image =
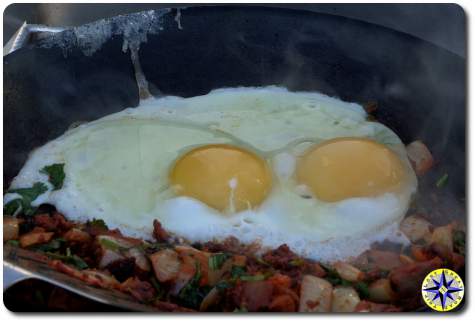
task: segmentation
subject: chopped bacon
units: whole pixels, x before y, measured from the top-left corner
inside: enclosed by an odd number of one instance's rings
[[[47,214],[47,213],[35,215],[34,219],[35,225],[43,228],[48,231],[61,231],[68,230],[73,227],[73,224],[65,219],[63,215],[57,212],[56,212],[51,215]]]
[[[70,266],[65,264],[59,260],[53,260],[50,262],[50,266],[59,271],[68,275],[79,279],[83,281],[88,285],[100,287],[110,289],[120,289],[120,284],[113,276],[109,275],[102,271],[94,270],[89,269],[80,271]]]
[[[124,281],[133,275],[135,271],[135,260],[132,258],[122,258],[124,259],[119,259],[112,262],[105,267],[117,280],[121,282]]]
[[[393,269],[402,265],[400,254],[395,252],[378,250],[373,249],[366,252],[359,256],[354,264],[361,269],[370,270],[375,270],[375,269],[388,271]]]
[[[121,284],[120,287],[121,290],[131,294],[133,297],[142,302],[150,302],[155,297],[156,293],[155,289],[150,283],[146,281],[142,281],[135,277],[130,277]]]
[[[271,303],[272,296],[273,290],[273,284],[267,281],[253,281],[243,283],[241,302],[241,307],[246,307],[248,311],[255,312],[263,309],[267,309]]]
[[[420,292],[420,288],[425,277],[429,272],[442,266],[442,260],[438,256],[428,261],[422,262],[416,262],[396,268],[390,273],[389,278],[392,284],[394,290],[400,297],[409,296],[416,294]]]
[[[270,311],[283,312],[295,312],[296,310],[296,304],[292,297],[290,295],[284,294],[276,297],[275,297],[269,305],[269,309]]]
[[[266,253],[262,256],[263,260],[271,265],[275,268],[280,269],[287,269],[292,267],[291,262],[293,260],[297,260],[299,257],[294,253],[290,249],[285,243],[276,249]]]
[[[153,235],[157,241],[162,242],[166,242],[170,237],[170,236],[166,230],[164,230],[161,224],[158,220],[154,220],[153,223],[153,227],[154,227],[153,231]]]

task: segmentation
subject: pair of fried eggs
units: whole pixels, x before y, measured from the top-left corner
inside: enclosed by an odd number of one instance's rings
[[[235,88],[215,90],[206,95],[188,98],[170,97],[148,99],[135,108],[130,108],[69,130],[62,136],[33,151],[20,173],[12,182],[11,188],[27,187],[38,181],[48,183],[48,177],[39,170],[49,164],[64,163],[65,177],[61,190],[50,189],[35,200],[33,204],[50,203],[70,219],[85,221],[94,218],[103,219],[110,228],[118,228],[126,234],[150,240],[153,220],[157,218],[165,229],[191,242],[219,240],[234,236],[244,243],[258,242],[265,248],[286,244],[299,255],[329,262],[357,255],[369,247],[371,243],[385,239],[398,240],[397,225],[407,211],[410,200],[417,187],[417,180],[407,158],[404,145],[395,133],[382,124],[368,120],[366,112],[361,106],[317,93],[289,91],[281,87]]]

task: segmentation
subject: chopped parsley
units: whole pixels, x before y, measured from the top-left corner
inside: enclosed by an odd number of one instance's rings
[[[53,190],[58,190],[62,188],[65,177],[64,168],[65,163],[57,163],[59,164],[54,164],[47,166],[46,166],[40,170],[40,174],[41,173],[48,175],[48,179],[49,181],[53,186]]]
[[[10,193],[17,193],[20,197],[12,200],[4,205],[4,214],[9,215],[16,215],[22,212],[26,215],[30,216],[34,214],[37,208],[30,204],[39,196],[48,190],[47,186],[43,183],[37,182],[30,188],[24,188],[12,189],[7,192]]]

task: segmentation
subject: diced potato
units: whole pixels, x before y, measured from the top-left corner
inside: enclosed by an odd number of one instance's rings
[[[23,220],[15,217],[9,216],[4,216],[3,219],[3,240],[4,242],[10,240],[15,240],[19,238],[19,227]]]
[[[360,301],[360,298],[356,290],[352,287],[337,286],[333,289],[332,298],[332,312],[353,312]]]
[[[136,248],[132,248],[127,251],[124,254],[126,257],[135,259],[135,264],[143,271],[147,272],[151,270],[150,262],[143,252],[140,249]]]
[[[177,295],[184,286],[188,284],[195,275],[197,271],[197,261],[191,256],[185,255],[180,257],[181,261],[181,265],[177,275],[174,281],[174,284],[170,292],[174,295]]]
[[[448,225],[435,228],[432,234],[431,242],[447,249],[448,252],[453,252],[453,229],[452,225]]]
[[[421,217],[416,215],[413,215],[406,218],[402,221],[400,225],[400,229],[406,236],[411,242],[416,242],[420,240],[424,240],[429,241],[431,234],[431,225],[428,221]]]
[[[87,242],[91,240],[91,236],[86,232],[76,228],[72,228],[63,235],[64,239],[70,242]]]
[[[432,168],[434,161],[431,153],[425,144],[418,140],[413,142],[406,146],[407,155],[417,175],[420,176],[424,175],[426,172]]]
[[[352,265],[341,261],[340,261],[338,262],[337,262],[333,265],[338,274],[344,279],[348,281],[353,282],[361,281],[364,277],[364,273],[360,270]]]
[[[310,275],[305,275],[302,280],[300,293],[299,312],[330,312],[332,305],[332,294],[333,288],[331,284],[324,279]]]
[[[52,238],[54,234],[54,232],[31,232],[25,234],[21,236],[19,240],[20,242],[20,246],[24,248],[27,247],[38,244],[46,243],[50,241]]]
[[[99,268],[104,268],[113,262],[117,260],[124,259],[124,256],[123,256],[118,252],[102,247],[101,250],[101,257],[99,261]]]
[[[178,253],[170,249],[163,249],[149,256],[157,279],[161,282],[167,282],[175,279],[177,276],[182,264],[179,258]]]
[[[384,278],[375,281],[369,285],[369,299],[374,302],[381,303],[386,303],[391,302],[392,299],[394,299],[395,294],[391,287],[390,279]]]

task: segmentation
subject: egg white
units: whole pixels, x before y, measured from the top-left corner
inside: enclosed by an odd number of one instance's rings
[[[368,248],[372,242],[387,239],[404,241],[397,230],[397,226],[407,210],[412,194],[416,191],[417,180],[407,159],[404,146],[396,134],[382,124],[368,121],[366,113],[360,105],[346,102],[317,93],[293,92],[278,87],[217,89],[206,95],[190,98],[166,97],[144,101],[139,107],[128,109],[80,126],[67,132],[62,136],[33,151],[25,165],[12,183],[11,188],[29,187],[36,181],[47,182],[47,177],[38,170],[53,163],[65,163],[66,177],[62,189],[53,192],[52,188],[35,200],[34,204],[51,203],[69,218],[82,221],[100,217],[112,228],[117,228],[129,235],[150,239],[153,219],[158,219],[166,229],[190,241],[221,240],[234,235],[244,243],[259,242],[265,247],[276,247],[284,243],[297,253],[317,260],[334,261],[356,255]],[[387,146],[399,155],[406,169],[408,180],[400,191],[369,198],[354,198],[332,203],[302,197],[302,189],[293,180],[297,157],[308,147],[328,139],[347,136],[371,138]],[[260,207],[234,214],[222,214],[191,198],[174,196],[168,184],[168,171],[179,156],[197,145],[225,143],[251,150],[269,162],[275,177],[273,190]],[[7,194],[4,201],[12,197]]]

